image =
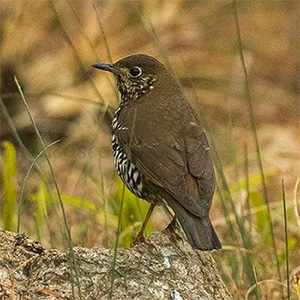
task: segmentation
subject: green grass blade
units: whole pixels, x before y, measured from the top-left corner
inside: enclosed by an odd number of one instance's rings
[[[288,300],[292,299],[291,298],[290,289],[289,270],[289,254],[288,235],[287,214],[286,207],[286,201],[284,184],[284,180],[282,178],[282,198],[283,202],[284,220],[285,239],[285,248],[286,256],[285,254],[286,266],[286,272],[287,290],[287,296]]]
[[[93,8],[96,14],[97,19],[101,33],[103,37],[107,54],[109,61],[109,62],[113,63],[112,55],[111,52],[107,38],[105,32],[101,19],[99,12],[93,0],[92,1]],[[113,84],[110,78],[111,78],[107,73],[106,76],[114,90],[115,96],[118,102],[119,102],[119,96],[118,91],[115,84]],[[98,56],[96,54],[96,56],[98,60]]]
[[[270,232],[273,244],[274,255],[275,257],[278,276],[280,281],[282,280],[279,261],[277,253],[277,249],[276,245],[273,225],[271,217],[271,212],[267,192],[266,184],[262,162],[257,132],[256,125],[252,103],[248,74],[245,61],[243,50],[241,33],[238,14],[237,1],[233,0],[233,4],[235,20],[237,34],[238,46],[239,54],[241,59],[245,80],[244,79],[245,87],[245,96],[248,104],[252,131],[255,144],[256,152],[260,170],[264,196],[264,200],[267,206],[268,214],[268,220],[270,228]]]
[[[101,154],[102,154],[101,144],[100,140],[101,141],[100,137],[98,138],[99,150],[98,156],[99,174],[100,174],[99,183],[100,195],[102,198],[103,203],[102,204],[102,208],[104,212],[104,219],[105,237],[105,245],[107,248],[109,244],[108,221],[108,205],[105,193],[104,186],[103,166]]]
[[[217,191],[220,197],[221,201],[222,210],[224,214],[227,226],[228,226],[230,235],[231,237],[235,237],[234,240],[239,240],[233,224],[229,216],[231,210],[235,217],[243,244],[243,248],[250,249],[252,244],[251,241],[251,236],[249,236],[249,232],[245,229],[245,225],[242,218],[238,214],[235,207],[230,190],[228,185],[220,158],[217,149],[216,144],[213,137],[210,132],[205,116],[200,109],[200,116],[201,122],[206,131],[209,138],[212,157],[214,162],[214,165],[217,176]],[[254,285],[254,277],[252,265],[253,263],[253,257],[247,253],[246,255],[242,254],[242,260],[245,266],[246,272],[250,285]],[[196,92],[194,83],[191,77],[190,79],[191,84],[194,97],[198,102],[198,96]],[[182,58],[185,68],[188,69],[187,65],[183,57]]]
[[[78,25],[81,35],[82,35],[88,44],[89,46],[92,50],[95,56],[98,57],[97,51],[93,43],[86,33],[84,27],[84,26],[81,21],[78,11],[73,5],[74,1],[67,0],[66,2],[67,2],[72,11],[73,16],[74,15],[76,23],[76,25]]]
[[[269,245],[272,244],[272,239],[270,235],[270,232],[268,224],[268,213],[267,208],[265,204],[265,202],[262,196],[259,192],[250,192],[249,197],[249,198],[252,208],[256,209],[257,208],[262,208],[260,209],[255,211],[256,223],[257,229],[260,234],[260,240],[261,244],[265,245]]]
[[[166,65],[170,72],[174,73],[165,48],[159,38],[153,25],[150,20],[147,20],[140,11],[135,2],[131,0],[130,2],[132,7],[139,19],[142,25],[150,36],[152,36],[154,42],[159,52],[163,59],[164,64]]]
[[[300,227],[300,214],[298,208],[297,198],[298,194],[298,189],[300,186],[300,178],[298,178],[298,179],[295,186],[294,193],[294,210],[298,226]]]
[[[3,224],[4,229],[12,231],[15,230],[15,210],[17,199],[17,192],[16,186],[17,182],[16,179],[17,175],[16,158],[16,153],[15,148],[13,144],[7,141],[2,143],[4,148],[4,155],[5,159],[4,164],[2,171],[3,196],[3,206],[2,210]]]
[[[23,101],[25,107],[31,121],[34,127],[36,133],[42,146],[53,180],[59,201],[60,205],[62,211],[64,224],[67,236],[67,241],[70,253],[70,262],[71,270],[70,274],[72,278],[72,266],[75,273],[76,281],[78,289],[79,297],[82,300],[81,290],[78,271],[76,265],[75,254],[72,246],[71,233],[68,223],[66,214],[61,196],[61,195],[53,168],[48,155],[46,149],[45,143],[37,126],[35,121],[32,116],[27,102],[24,94],[22,89],[16,76],[15,75],[14,79]],[[71,277],[72,290],[73,291],[73,281]],[[75,298],[75,294],[73,292],[73,297]]]
[[[66,40],[72,49],[79,66],[80,66],[81,70],[83,70],[90,83],[92,87],[104,106],[106,106],[105,102],[102,97],[93,80],[90,75],[90,73],[86,70],[85,65],[80,56],[76,48],[72,42],[63,23],[54,3],[52,0],[49,0],[50,5],[54,13],[56,19],[61,29],[63,35]]]
[[[20,194],[18,201],[18,213],[17,228],[17,232],[20,233],[21,214],[23,198],[25,187],[30,174],[34,166],[38,160],[41,156],[41,155],[45,153],[45,152],[46,151],[42,150],[33,161],[30,166],[24,178],[21,189]],[[58,141],[55,141],[46,147],[45,150],[46,150],[60,141],[61,140],[56,140]]]
[[[246,194],[247,192],[246,201],[246,206],[248,218],[249,229],[250,245],[251,248],[253,244],[252,239],[252,220],[250,202],[250,189],[249,170],[249,166],[248,149],[247,144],[245,144],[244,152],[245,158],[244,166],[245,168]]]
[[[26,147],[23,142],[7,110],[1,97],[0,98],[0,105],[1,111],[7,122],[15,140],[23,151],[26,156],[31,163],[34,161],[34,157]],[[46,185],[49,193],[51,195],[49,186],[46,177],[41,168],[39,165],[38,160],[34,165],[36,169],[39,173],[40,174],[42,179]],[[22,96],[20,94],[20,96],[22,100]],[[55,203],[54,201],[51,202]]]
[[[108,300],[112,300],[113,294],[114,285],[115,277],[115,270],[117,257],[119,240],[120,235],[121,231],[121,222],[123,207],[124,203],[125,185],[126,184],[123,184],[122,195],[120,206],[120,210],[119,212],[117,229],[116,234],[116,240],[114,249],[114,253],[111,270],[111,282],[110,289],[109,293]]]
[[[97,50],[95,46],[91,40],[85,32],[84,27],[76,10],[72,4],[72,1],[68,0],[67,0],[68,4],[71,8],[76,20],[76,24],[78,24],[81,33],[89,45],[93,52],[97,60],[100,61]],[[107,50],[107,54],[110,62],[112,62],[112,58],[110,49],[107,40],[98,11],[93,1],[92,3],[93,7],[96,13],[98,22],[100,26],[101,32],[104,39],[105,45]],[[107,77],[110,84],[114,90],[116,95],[117,100],[118,98],[118,92],[115,86],[112,82],[109,75],[107,73],[106,76]],[[64,33],[67,34],[66,30],[64,30]],[[70,39],[68,39],[68,42],[70,42]],[[103,101],[101,98],[100,99]]]
[[[260,300],[261,300],[261,296],[258,286],[257,274],[256,269],[254,264],[253,267],[253,271],[255,280],[255,284],[256,288],[255,287],[256,295],[257,299]]]
[[[147,213],[149,206],[146,201],[139,199],[131,192],[127,188],[125,190],[122,213],[123,213],[123,217],[121,220],[121,236],[119,242],[120,247],[125,248],[129,248],[138,231],[140,231],[139,228],[143,221]],[[119,208],[121,204],[123,195],[123,182],[118,178],[118,183],[117,192],[114,197],[109,204],[112,211],[115,215],[119,215],[120,210]],[[151,226],[151,222],[149,221],[144,231],[145,235],[149,234],[153,231],[153,227]]]
[[[36,209],[35,207],[34,218],[35,222],[38,236],[42,235],[40,234],[43,230],[45,226],[43,225],[47,224],[47,226],[49,229],[48,219],[46,218],[47,214],[47,209],[49,205],[49,199],[51,199],[51,195],[49,194],[46,186],[44,182],[42,181],[41,181],[38,187],[36,194],[32,195],[29,196],[30,200],[34,202]]]
[[[35,159],[34,158],[28,150],[24,144],[18,133],[14,124],[11,118],[10,117],[8,112],[1,97],[0,98],[0,103],[1,111],[7,122],[12,132],[13,136],[19,145],[23,150],[25,154],[29,159],[31,162]]]
[[[224,193],[224,195],[221,199],[226,202],[229,201],[230,208],[234,215],[244,247],[249,250],[251,245],[250,242],[251,238],[249,237],[249,233],[247,232],[241,219],[236,210],[230,191],[225,175],[218,152],[216,148],[215,142],[212,136],[210,136],[210,143],[212,151],[212,155],[214,159],[215,166],[218,176],[218,189],[221,193]],[[252,267],[253,261],[251,255],[247,253],[246,255],[242,254],[242,258],[246,269],[246,274],[251,285],[255,284],[254,283],[254,276]],[[237,240],[237,235],[233,229],[233,232]],[[224,211],[228,214],[228,209]],[[226,203],[222,206],[225,207]]]
[[[300,300],[300,279],[296,274],[295,276],[295,283],[294,285],[298,299],[299,300]]]
[[[114,62],[113,61],[110,48],[107,39],[102,22],[101,23],[101,18],[98,10],[93,0],[92,1],[93,8],[96,14],[98,23],[103,37],[108,57],[110,62]]]

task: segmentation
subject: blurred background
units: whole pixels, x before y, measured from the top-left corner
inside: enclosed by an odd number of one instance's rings
[[[63,214],[46,157],[42,154],[28,174],[33,159],[44,149],[26,109],[14,78],[15,75],[23,91],[31,114],[47,146],[59,140],[47,150],[71,230],[73,246],[95,246],[114,247],[120,204],[124,200],[121,222],[120,247],[128,247],[139,229],[148,204],[135,198],[127,190],[123,196],[123,187],[114,168],[111,148],[110,121],[119,101],[114,80],[110,75],[91,68],[92,63],[116,61],[133,53],[145,53],[157,58],[176,74],[208,133],[214,154],[218,185],[211,213],[211,218],[225,249],[214,254],[224,280],[236,299],[283,299],[286,295],[286,278],[300,271],[300,240],[299,196],[300,156],[299,52],[300,48],[299,21],[300,6],[298,1],[237,1],[238,19],[232,1],[146,0],[135,1],[65,0],[1,0],[1,94],[0,137],[1,141],[0,170],[2,177],[0,195],[0,226],[10,230],[24,232],[31,238],[38,240],[47,247],[65,249]],[[171,221],[162,208],[157,208],[146,232],[161,230]],[[252,118],[245,86],[245,78],[239,49],[241,45],[246,64],[254,117]],[[288,239],[285,243],[283,202],[286,198]],[[290,270],[286,271],[286,246],[289,250]],[[237,20],[241,30],[242,46],[237,39]],[[296,290],[291,281],[291,299],[297,299]],[[260,152],[254,138],[257,133]],[[284,197],[282,186],[284,180]]]

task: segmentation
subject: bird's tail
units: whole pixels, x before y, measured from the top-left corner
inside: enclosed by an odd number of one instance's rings
[[[175,201],[172,203],[172,207],[186,235],[191,246],[195,249],[202,250],[206,250],[221,249],[221,244],[208,216],[204,218],[200,218],[191,213],[180,204]]]

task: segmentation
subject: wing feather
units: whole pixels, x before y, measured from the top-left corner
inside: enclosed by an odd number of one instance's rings
[[[192,130],[191,134],[186,134],[183,140],[170,139],[168,143],[162,141],[147,143],[147,138],[140,139],[136,138],[129,143],[128,132],[124,131],[118,135],[118,140],[122,145],[128,156],[132,158],[132,161],[140,172],[149,180],[156,185],[162,188],[175,198],[179,203],[192,213],[201,218],[208,215],[214,190],[214,176],[212,163],[209,151],[209,145],[206,137],[205,132]]]

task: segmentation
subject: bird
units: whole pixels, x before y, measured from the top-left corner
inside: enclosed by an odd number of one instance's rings
[[[190,244],[194,249],[207,251],[221,248],[221,243],[214,229],[209,217],[215,186],[215,175],[208,140],[197,115],[184,94],[179,82],[171,72],[160,62],[154,57],[144,54],[135,54],[126,57],[114,63],[96,63],[91,66],[112,73],[116,79],[119,93],[121,98],[119,106],[115,113],[111,126],[114,163],[119,176],[130,191],[138,197],[148,201],[151,205],[142,227],[143,231],[155,205],[164,204],[171,208],[175,214],[174,221],[178,220]]]

